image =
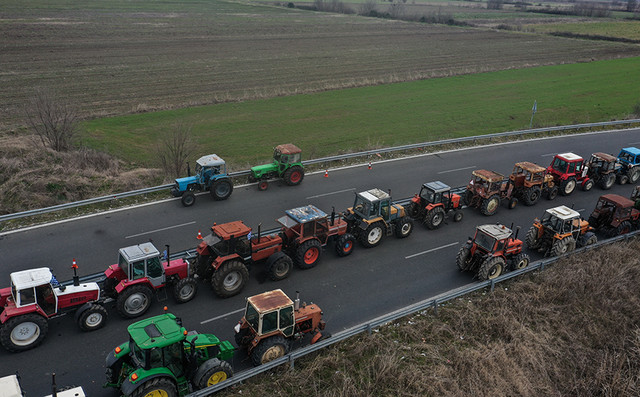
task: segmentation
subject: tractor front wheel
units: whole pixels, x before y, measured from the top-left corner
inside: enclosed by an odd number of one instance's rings
[[[231,366],[228,362],[220,360],[216,358],[213,358],[206,361],[198,367],[193,379],[195,384],[198,389],[202,389],[219,383],[233,376],[233,370]]]
[[[47,334],[48,328],[48,324],[46,318],[37,314],[32,313],[24,315],[10,318],[0,328],[0,341],[4,348],[11,352],[15,352],[24,351],[35,347],[41,343]]]
[[[397,238],[404,238],[408,237],[411,233],[413,229],[413,221],[408,217],[403,217],[396,221],[396,225],[395,234]]]
[[[552,247],[550,252],[551,256],[559,256],[575,250],[576,244],[575,239],[570,236],[560,240],[555,240]]]
[[[106,324],[108,317],[108,312],[102,305],[98,304],[92,304],[88,309],[81,313],[78,318],[77,323],[80,329],[84,331],[91,331],[96,330],[102,328]]]
[[[274,360],[283,356],[289,352],[289,343],[282,335],[275,335],[262,341],[255,347],[251,353],[251,357],[254,367]]]
[[[269,185],[268,182],[269,181],[264,180],[259,182],[258,183],[258,189],[259,191],[263,191],[267,190]]]
[[[463,212],[459,209],[455,210],[454,210],[453,214],[453,218],[454,222],[460,222],[463,218]]]
[[[125,318],[135,318],[145,313],[149,308],[151,303],[152,293],[151,289],[147,286],[141,285],[135,285],[128,287],[118,295],[116,302],[117,311]]]
[[[342,257],[347,256],[353,252],[353,248],[355,243],[355,237],[349,233],[345,233],[339,237],[336,243],[335,249],[338,256]]]
[[[575,189],[576,185],[576,179],[572,177],[570,177],[560,183],[560,193],[565,196],[567,196],[571,194]]]
[[[593,188],[594,184],[594,183],[592,179],[590,179],[583,183],[582,187],[583,191],[589,191]]]
[[[428,228],[432,230],[439,228],[442,224],[446,215],[442,207],[436,207],[427,213],[425,217],[425,223]]]
[[[279,252],[274,254],[269,257],[266,263],[266,268],[270,278],[273,281],[277,281],[282,280],[288,277],[291,272],[293,264],[291,259],[288,255],[283,252]]]
[[[456,262],[457,266],[460,271],[464,271],[468,270],[469,266],[470,266],[472,257],[471,252],[471,245],[467,243],[461,247],[456,257]]]
[[[530,256],[525,253],[521,253],[517,255],[514,257],[512,267],[515,271],[516,270],[522,269],[528,266],[530,262]]]
[[[486,259],[480,267],[478,273],[478,277],[481,281],[495,279],[501,275],[505,267],[505,260],[501,257],[491,257]]]
[[[211,279],[211,284],[216,294],[221,298],[225,298],[233,296],[241,292],[249,277],[248,271],[246,267],[242,262],[235,260],[230,260],[221,265],[214,273]]]
[[[171,379],[164,377],[156,377],[142,384],[131,393],[130,397],[178,397],[177,387]]]
[[[219,201],[226,200],[231,195],[233,190],[233,186],[232,182],[228,179],[220,179],[215,181],[213,185],[210,190],[210,193],[214,200]]]
[[[183,194],[181,198],[181,202],[184,207],[188,207],[192,206],[195,202],[196,198],[193,192],[188,191]]]
[[[629,179],[627,175],[621,174],[617,176],[617,180],[619,184],[623,185],[628,183],[629,181]]]
[[[528,206],[532,206],[536,204],[539,199],[541,195],[541,188],[538,186],[532,186],[532,187],[525,190],[522,199],[523,197],[524,204]]]
[[[557,197],[559,190],[557,186],[554,186],[548,189],[547,196],[546,196],[548,200],[553,200]]]
[[[290,186],[297,185],[301,183],[304,177],[304,171],[302,167],[298,166],[293,166],[284,172],[283,178],[286,184]]]
[[[481,207],[481,212],[483,215],[490,216],[495,214],[498,208],[500,203],[500,199],[498,195],[496,194],[488,198],[483,201]]]
[[[360,240],[364,247],[369,248],[375,247],[381,243],[384,235],[384,227],[381,222],[377,222],[368,226],[366,230],[360,234]]]
[[[315,239],[311,239],[306,241],[299,246],[296,250],[295,258],[295,262],[298,267],[302,269],[309,269],[315,267],[319,260],[321,255],[322,249],[321,245],[319,241]]]
[[[614,173],[610,173],[605,175],[600,179],[599,184],[600,188],[604,190],[608,190],[612,187],[615,182],[616,177]]]
[[[179,303],[185,303],[193,299],[197,292],[197,284],[196,280],[192,277],[188,277],[178,281],[173,287],[173,292],[175,300]]]

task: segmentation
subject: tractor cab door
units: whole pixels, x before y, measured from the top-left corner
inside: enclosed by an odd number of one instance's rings
[[[157,287],[165,283],[165,275],[164,270],[161,264],[160,258],[158,256],[150,258],[147,258],[146,263],[147,267],[146,271],[147,277],[151,284],[155,287]]]
[[[282,153],[279,157],[278,164],[279,173],[283,174],[282,173],[288,168],[289,164],[289,155],[283,154]]]
[[[56,295],[51,284],[46,284],[35,287],[35,294],[37,303],[48,316],[54,315],[57,311],[57,306],[58,300]]]
[[[174,343],[174,344],[164,347],[162,351],[164,366],[169,369],[176,378],[184,376],[187,371],[185,364],[188,362],[182,347],[182,343]]]
[[[374,207],[378,207],[379,204],[379,212],[381,217],[387,222],[389,222],[391,213],[390,206],[390,200],[386,199],[378,202],[374,204]]]
[[[282,308],[279,313],[279,329],[281,330],[285,337],[289,337],[293,336],[294,330],[295,329],[294,324],[295,320],[294,319],[293,306],[287,306],[289,307]]]

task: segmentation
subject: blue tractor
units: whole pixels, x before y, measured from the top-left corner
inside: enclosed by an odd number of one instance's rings
[[[636,183],[640,178],[640,149],[633,147],[626,147],[628,148],[623,148],[618,156],[617,160],[621,167],[618,172],[618,181],[620,184],[631,183]]]
[[[174,197],[181,197],[182,204],[186,207],[193,205],[196,199],[195,192],[204,191],[209,191],[214,200],[219,201],[227,199],[231,194],[233,190],[233,184],[226,171],[226,164],[224,160],[215,154],[200,157],[196,162],[196,175],[192,176],[188,170],[189,177],[177,178],[171,192]]]

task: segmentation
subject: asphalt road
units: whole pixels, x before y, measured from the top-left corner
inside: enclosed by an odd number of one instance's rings
[[[160,248],[169,243],[174,251],[195,247],[197,230],[207,233],[212,224],[240,220],[255,228],[260,222],[265,230],[276,226],[275,220],[287,209],[312,203],[329,213],[333,205],[339,212],[352,204],[354,192],[376,187],[390,189],[394,198],[406,198],[416,193],[424,182],[440,180],[452,186],[467,184],[473,169],[483,168],[509,175],[515,161],[530,161],[547,166],[555,153],[571,151],[585,157],[598,150],[616,155],[621,147],[640,145],[640,129],[495,145],[377,163],[369,171],[366,165],[330,171],[327,179],[322,174],[308,175],[300,186],[292,187],[273,182],[267,191],[259,192],[255,186],[236,188],[229,200],[215,203],[208,195],[199,196],[193,208],[183,208],[177,199],[17,232],[0,234],[0,246],[3,286],[9,286],[8,274],[13,271],[43,266],[51,267],[60,281],[71,278],[71,262],[74,257],[80,266],[80,275],[102,271],[116,259],[118,248],[151,240]],[[338,258],[331,245],[325,252],[318,266],[305,272],[296,268],[288,279],[278,282],[266,281],[260,266],[254,266],[250,281],[241,295],[225,300],[217,298],[206,283],[200,283],[198,295],[190,303],[179,305],[171,299],[154,303],[147,315],[159,314],[166,303],[170,311],[182,317],[187,328],[216,334],[222,339],[233,340],[233,326],[240,319],[245,297],[279,287],[292,296],[300,289],[302,299],[322,306],[330,332],[337,332],[407,305],[472,282],[472,275],[458,272],[454,262],[457,251],[479,224],[499,222],[523,227],[519,234],[522,239],[535,216],[540,216],[546,208],[561,205],[572,205],[587,218],[602,191],[596,187],[590,192],[577,191],[569,197],[560,196],[552,202],[543,199],[534,207],[519,206],[512,211],[502,206],[494,217],[484,217],[476,210],[466,209],[462,222],[445,224],[438,230],[431,232],[418,223],[410,237],[401,241],[389,236],[380,247],[365,249],[358,244],[353,254],[345,258]],[[28,395],[39,396],[50,392],[50,372],[56,372],[58,385],[82,385],[90,396],[117,396],[115,391],[100,388],[104,378],[104,359],[108,351],[126,339],[126,326],[133,321],[121,319],[113,306],[109,306],[110,320],[105,328],[91,333],[81,332],[74,323],[72,315],[51,320],[48,336],[39,348],[14,355],[0,349],[0,376],[19,371]],[[615,185],[609,192],[629,197],[631,185]],[[239,353],[234,359],[234,367],[240,368],[248,366],[246,357]],[[541,258],[538,253],[530,253],[533,260]]]

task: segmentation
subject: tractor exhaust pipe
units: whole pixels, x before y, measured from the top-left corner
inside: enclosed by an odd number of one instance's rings
[[[330,224],[332,227],[334,224],[336,212],[335,214],[335,208],[336,207],[332,206],[332,211],[331,215]]]
[[[299,291],[296,291],[296,298],[294,302],[294,310],[297,311],[299,310],[300,306]]]
[[[259,223],[258,228],[258,240],[257,242],[259,243],[261,239],[261,223]]]
[[[55,373],[56,372],[52,373],[52,397],[57,397],[57,388],[55,378]]]
[[[189,178],[191,175],[190,165],[189,162],[186,162],[187,166],[187,172]]]
[[[170,247],[167,243],[167,245],[165,245],[165,254],[167,262],[167,266],[171,265],[170,264]]]
[[[519,231],[522,228],[519,226],[517,226],[515,234],[514,239],[517,239]]]

